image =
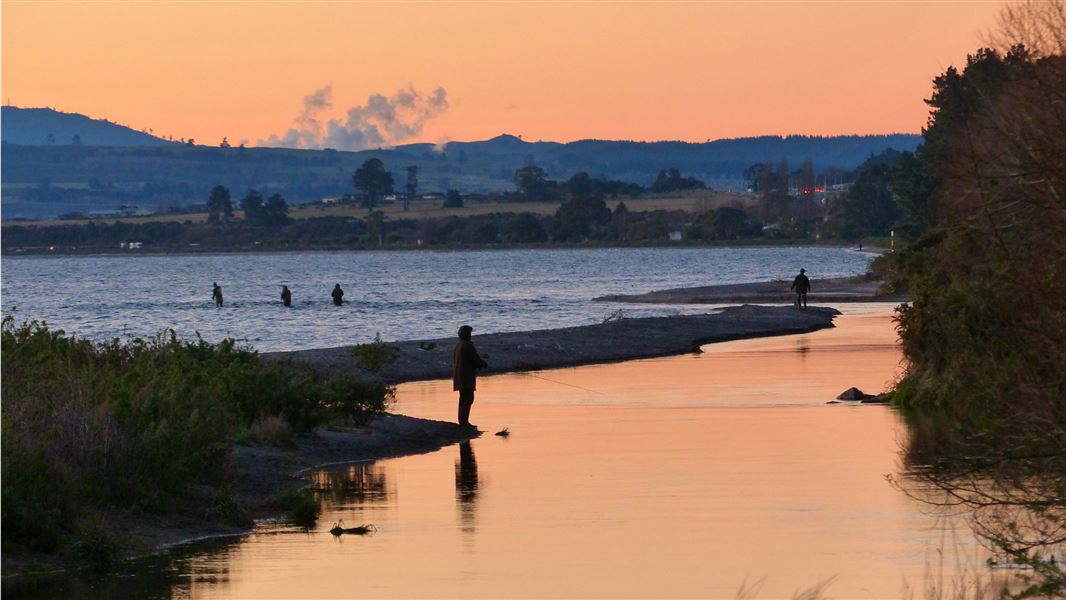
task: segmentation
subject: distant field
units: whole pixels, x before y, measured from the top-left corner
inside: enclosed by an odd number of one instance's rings
[[[555,214],[560,202],[522,202],[470,201],[463,208],[441,208],[442,200],[418,200],[412,202],[409,211],[404,211],[401,201],[380,206],[387,217],[394,219],[435,219],[451,217],[464,217],[498,213],[510,213],[529,212],[541,215]],[[757,196],[750,194],[701,190],[680,195],[646,196],[638,198],[607,199],[606,204],[613,210],[619,202],[624,202],[630,211],[677,210],[698,214],[724,206],[751,207],[757,202]],[[346,217],[361,218],[367,215],[366,210],[356,206],[348,205],[315,203],[290,207],[290,216],[295,219],[309,219],[327,217]],[[183,213],[126,217],[90,219],[98,223],[116,223],[178,222],[191,221],[195,223],[206,221],[207,213]],[[2,226],[29,225],[47,226],[66,225],[76,225],[88,223],[89,219],[65,220],[7,221]],[[234,212],[237,218],[243,218],[240,210]]]

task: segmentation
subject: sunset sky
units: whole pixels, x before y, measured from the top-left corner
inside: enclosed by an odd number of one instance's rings
[[[981,32],[992,26],[1001,4],[965,2],[679,3],[325,3],[237,2],[41,3],[4,0],[2,7],[2,94],[5,103],[23,107],[44,106],[111,119],[138,128],[215,145],[223,137],[252,144],[289,130],[310,94],[329,85],[331,104],[316,115],[322,126],[329,117],[345,122],[348,108],[365,105],[371,93],[392,97],[401,89],[415,89],[424,104],[439,86],[448,106],[423,111],[423,120],[409,114],[385,143],[484,139],[505,132],[536,139],[564,141],[585,138],[695,141],[762,134],[822,134],[918,132],[924,123],[931,78],[981,45]]]

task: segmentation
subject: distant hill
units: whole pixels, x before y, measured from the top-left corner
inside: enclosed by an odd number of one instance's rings
[[[509,134],[475,142],[451,142],[442,148],[426,142],[358,152],[272,148],[223,148],[173,143],[105,121],[43,109],[4,108],[2,157],[3,219],[51,217],[67,212],[97,212],[135,205],[140,211],[157,211],[204,202],[212,186],[226,185],[237,199],[252,187],[264,193],[280,193],[293,203],[352,193],[352,172],[368,158],[379,157],[394,174],[398,190],[404,187],[406,166],[418,166],[420,193],[457,189],[465,193],[486,193],[513,190],[514,170],[528,163],[543,167],[553,179],[565,179],[582,169],[592,175],[649,185],[661,169],[673,167],[705,181],[711,189],[736,190],[746,187],[742,172],[753,163],[785,160],[796,170],[807,157],[813,160],[816,172],[853,169],[870,156],[886,149],[913,150],[921,141],[920,136],[906,134],[822,137],[802,136],[769,136],[719,140],[705,143],[586,140],[571,142],[528,142]],[[42,130],[54,133],[55,144],[41,143]],[[81,145],[70,144],[73,135],[81,135]]]
[[[172,145],[172,142],[102,119],[94,119],[78,113],[66,113],[47,108],[24,108],[4,106],[0,108],[1,129],[0,138],[7,143],[38,146],[81,144],[87,146],[110,146],[115,147]]]

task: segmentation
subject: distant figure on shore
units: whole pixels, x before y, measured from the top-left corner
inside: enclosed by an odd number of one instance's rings
[[[212,298],[214,302],[216,307],[220,308],[223,307],[223,297],[222,288],[215,281],[213,284]]]
[[[344,293],[338,282],[335,286],[331,294],[332,299],[335,306],[341,306],[343,302],[343,297]]]
[[[796,293],[795,305],[803,309],[807,309],[807,294],[811,288],[811,284],[809,279],[805,274],[805,269],[801,268],[799,273],[795,278],[790,289]]]
[[[860,241],[858,245],[858,249],[861,253],[863,250],[863,243]]]
[[[477,370],[488,366],[486,362],[481,358],[471,340],[472,328],[468,325],[464,325],[459,328],[458,333],[459,340],[453,350],[453,390],[459,391],[458,414],[458,421],[461,426],[474,427],[469,421],[469,417],[474,398],[476,387]]]
[[[291,302],[292,296],[291,292],[287,285],[282,285],[281,298],[284,307],[291,307]]]

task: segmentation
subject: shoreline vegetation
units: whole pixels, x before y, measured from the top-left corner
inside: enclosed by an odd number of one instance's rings
[[[247,533],[254,520],[276,518],[311,527],[319,510],[305,473],[318,466],[429,452],[481,434],[454,424],[385,413],[396,383],[449,377],[452,339],[373,343],[350,347],[261,354],[227,340],[219,344],[179,341],[171,334],[153,339],[91,343],[32,322],[18,326],[8,317],[3,328],[4,577],[73,568],[107,570],[118,560],[149,554],[190,540]],[[591,364],[698,352],[702,343],[806,332],[834,326],[835,309],[741,306],[711,314],[634,319],[617,316],[597,325],[477,336],[492,366],[490,374]]]

